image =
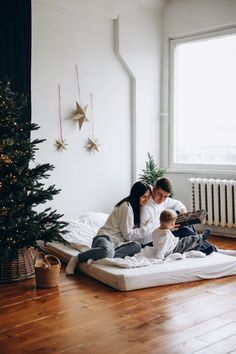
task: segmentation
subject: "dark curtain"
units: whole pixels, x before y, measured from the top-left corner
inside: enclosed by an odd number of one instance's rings
[[[9,80],[11,83],[11,87],[13,91],[27,94],[28,98],[28,104],[23,113],[22,118],[25,121],[31,120],[31,0],[0,0],[0,80]]]

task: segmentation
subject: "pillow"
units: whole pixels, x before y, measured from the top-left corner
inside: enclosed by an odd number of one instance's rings
[[[67,228],[68,232],[67,234],[63,235],[63,238],[70,243],[71,247],[79,246],[83,245],[86,246],[91,247],[92,240],[94,236],[96,236],[98,229],[103,226],[109,214],[101,213],[91,212],[82,215],[76,220],[73,219],[65,220],[68,224]]]
[[[104,225],[108,217],[108,214],[100,212],[90,212],[83,214],[77,219],[80,221],[90,225],[92,227],[98,230],[98,229]]]

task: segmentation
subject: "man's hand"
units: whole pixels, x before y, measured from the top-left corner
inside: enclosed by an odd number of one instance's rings
[[[185,208],[181,208],[180,210],[180,214],[182,214],[187,213],[187,209]]]

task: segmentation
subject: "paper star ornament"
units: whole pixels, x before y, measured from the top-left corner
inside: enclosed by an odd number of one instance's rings
[[[87,105],[83,108],[81,107],[77,101],[76,102],[76,109],[75,113],[73,117],[73,120],[78,121],[79,125],[79,126],[80,131],[84,122],[89,120],[86,115],[86,113],[88,105]]]
[[[56,149],[59,151],[67,150],[66,146],[69,145],[65,143],[65,139],[58,139],[60,140],[56,140],[55,143]]]
[[[58,84],[58,95],[59,111],[59,115],[60,133],[60,138],[57,140],[55,140],[55,144],[54,144],[57,150],[57,151],[61,151],[66,150],[66,146],[69,145],[65,143],[65,139],[63,139],[62,122],[61,105],[61,93],[60,84]]]
[[[97,139],[93,138],[94,139],[88,138],[88,140],[85,146],[85,147],[88,152],[93,152],[95,151],[99,152],[99,148],[97,147],[101,146],[97,143]]]

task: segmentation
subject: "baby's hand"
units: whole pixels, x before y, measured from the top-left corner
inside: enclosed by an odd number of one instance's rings
[[[174,227],[170,229],[172,230],[170,231],[175,231],[179,229],[180,225],[181,224],[178,224],[174,225]]]

